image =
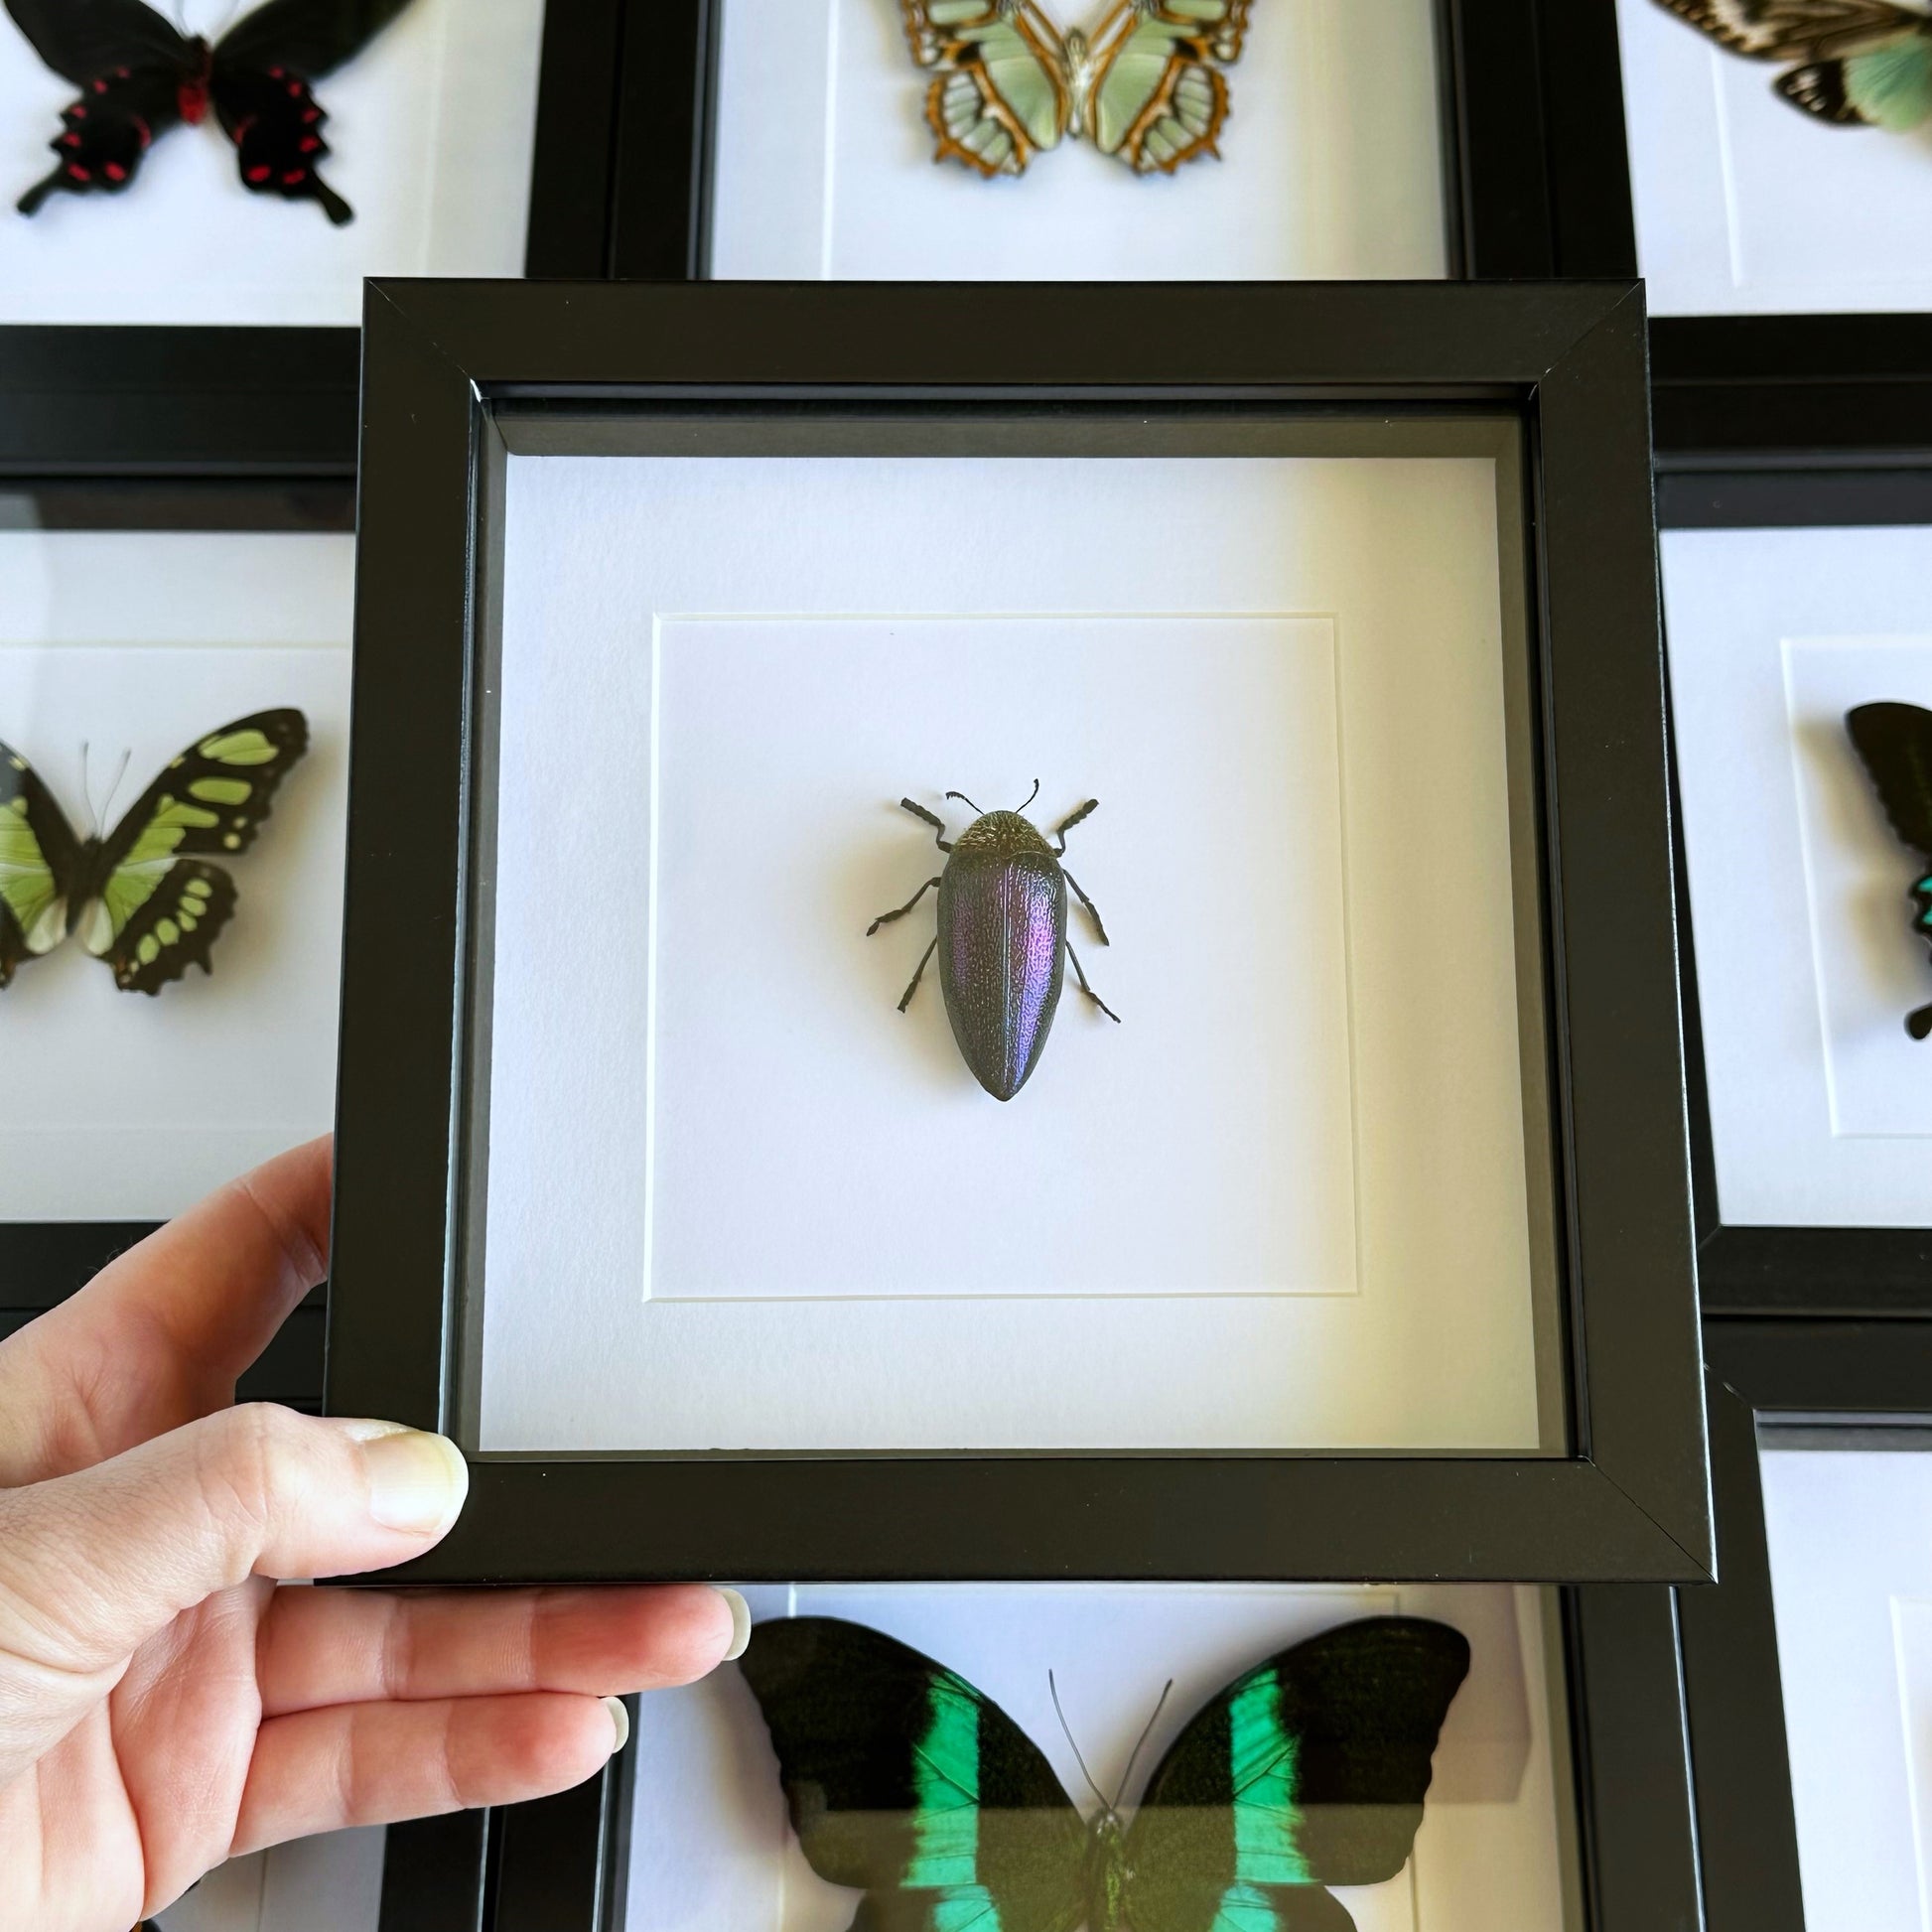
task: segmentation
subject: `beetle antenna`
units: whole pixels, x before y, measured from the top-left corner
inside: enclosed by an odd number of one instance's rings
[[[1140,1754],[1160,1718],[1168,1698],[1173,1687],[1173,1680],[1170,1678],[1164,1689],[1152,1715],[1131,1753],[1112,1809],[1117,1812],[1130,1782],[1133,1770]]]
[[[1104,1811],[1112,1809],[1094,1781],[1082,1754],[1068,1725],[1058,1696],[1054,1673],[1048,1669],[1049,1691],[1060,1725],[1088,1787]]]
[[[944,794],[947,799],[958,799],[968,804],[975,813],[982,813],[982,809],[962,792],[956,791],[949,791]]]
[[[1022,805],[1016,808],[1017,813],[1024,814],[1038,795],[1040,787],[1040,780],[1036,778],[1034,784],[1033,791]]]

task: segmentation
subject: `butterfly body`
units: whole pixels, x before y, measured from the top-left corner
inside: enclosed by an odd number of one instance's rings
[[[0,744],[0,990],[9,985],[20,965],[51,953],[70,936],[109,966],[120,989],[154,995],[196,963],[210,973],[212,943],[233,912],[237,895],[230,875],[210,858],[241,853],[253,842],[283,776],[308,749],[307,723],[299,711],[280,709],[237,720],[204,737],[168,764],[112,830],[77,838],[46,785],[23,756]]]
[[[927,90],[926,117],[937,141],[935,160],[954,159],[986,178],[1023,175],[1034,158],[1068,137],[1086,140],[1140,174],[1173,174],[1183,162],[1218,151],[1215,144],[1228,111],[1226,82],[1216,69],[1238,60],[1251,0],[1116,0],[1090,35],[1078,28],[1059,31],[1035,0],[899,0],[907,39],[915,63],[938,71]]]
[[[19,198],[20,212],[34,215],[55,193],[119,193],[131,184],[150,145],[177,124],[200,125],[211,116],[234,147],[240,181],[251,192],[316,202],[337,226],[352,218],[351,208],[317,172],[329,149],[321,131],[328,117],[316,99],[312,85],[360,49],[409,0],[265,0],[214,41],[185,34],[142,0],[4,0],[8,12],[50,69],[79,85],[79,94],[62,111],[62,131],[54,140],[57,168]]]
[[[1777,93],[1796,107],[1826,123],[1908,132],[1932,121],[1932,14],[1888,0],[1657,0],[1659,4],[1729,51],[1751,59],[1794,64],[1773,83]]]
[[[759,1625],[742,1665],[770,1732],[792,1824],[808,1862],[823,1878],[866,1891],[850,1932],[1352,1932],[1353,1919],[1325,1887],[1377,1883],[1401,1871],[1420,1823],[1437,1735],[1469,1662],[1466,1641],[1447,1626],[1416,1618],[1373,1618],[1342,1626],[1273,1656],[1217,1693],[1185,1725],[1156,1766],[1129,1820],[1107,1799],[1085,1824],[1032,1738],[963,1677],[881,1632],[833,1618],[802,1617]]]

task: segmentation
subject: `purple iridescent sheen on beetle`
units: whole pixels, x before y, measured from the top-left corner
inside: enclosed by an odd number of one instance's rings
[[[944,821],[907,797],[901,807],[935,828],[937,849],[950,855],[941,874],[925,882],[905,904],[873,920],[867,936],[910,911],[930,889],[938,888],[938,928],[898,1006],[904,1013],[936,948],[940,953],[940,984],[953,1035],[968,1067],[986,1090],[1002,1101],[1011,1099],[1032,1075],[1046,1041],[1063,986],[1062,954],[1071,959],[1080,990],[1104,1015],[1119,1021],[1088,985],[1067,933],[1067,889],[1085,906],[1100,944],[1110,943],[1094,903],[1060,864],[1066,832],[1096,810],[1098,800],[1088,800],[1053,829],[1053,844],[1023,814],[1039,789],[1038,782],[1020,810],[984,812],[962,793],[947,792],[981,814],[953,842],[946,841]]]

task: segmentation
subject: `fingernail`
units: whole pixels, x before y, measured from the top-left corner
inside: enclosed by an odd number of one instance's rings
[[[724,1654],[723,1661],[733,1661],[743,1656],[749,1645],[752,1633],[752,1616],[747,1599],[736,1589],[729,1587],[713,1586],[716,1592],[726,1600],[732,1614],[733,1632],[730,1646]]]
[[[621,1699],[614,1696],[604,1698],[602,1702],[611,1715],[616,1732],[616,1742],[613,1748],[613,1754],[623,1749],[628,1740],[630,1725],[626,1707]]]
[[[359,1443],[368,1491],[368,1513],[382,1527],[414,1534],[439,1536],[454,1523],[467,1496],[469,1475],[466,1461],[457,1446],[442,1436],[389,1424],[353,1424],[347,1433]]]

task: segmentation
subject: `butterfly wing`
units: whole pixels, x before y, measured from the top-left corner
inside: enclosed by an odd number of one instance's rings
[[[903,24],[914,60],[922,67],[938,70],[927,91],[926,117],[937,141],[935,160],[955,159],[986,177],[1023,174],[1035,153],[1054,147],[1069,127],[1073,109],[1065,44],[1032,0],[900,0]]]
[[[1172,173],[1188,160],[1217,152],[1215,143],[1228,111],[1227,81],[1211,63],[1228,66],[1240,57],[1252,0],[1123,0],[1095,33],[1093,70],[1086,97],[1087,127],[1096,147],[1142,173]]]
[[[1926,16],[1886,0],[1656,0],[1662,6],[1730,51],[1751,58],[1775,61],[1820,61],[1834,59],[1899,33],[1924,28]]]
[[[1439,1731],[1468,1666],[1468,1645],[1458,1632],[1434,1621],[1389,1616],[1348,1623],[1273,1657],[1217,1695],[1186,1727],[1155,1771],[1127,1837],[1127,1915],[1132,1925],[1183,1932],[1347,1932],[1349,1915],[1322,1887],[1379,1883],[1402,1870],[1420,1824]]]
[[[302,712],[284,708],[252,715],[216,729],[172,760],[110,834],[100,854],[98,896],[80,923],[85,944],[108,963],[121,989],[155,994],[195,963],[211,972],[211,943],[234,909],[235,891],[225,871],[200,861],[208,855],[233,855],[248,849],[268,815],[273,795],[309,743]]]
[[[76,871],[79,847],[64,815],[41,779],[22,756],[0,743],[0,989],[9,985],[20,962],[53,950],[68,934],[69,897]]]
[[[243,184],[253,192],[318,201],[333,224],[341,225],[353,218],[349,205],[319,178],[318,167],[329,151],[320,129],[328,117],[314,97],[313,84],[355,54],[408,4],[408,0],[267,0],[222,37],[213,53],[211,93],[218,120],[237,148],[237,164]]]
[[[1863,51],[1832,60],[1806,64],[1779,77],[1774,86],[1782,97],[1816,117],[1837,125],[1863,125],[1906,133],[1932,119],[1932,21],[1920,16],[1916,25]]]
[[[760,1623],[741,1666],[769,1727],[792,1824],[812,1869],[831,1882],[867,1891],[851,1932],[1070,1932],[1084,1914],[1081,1878],[1086,1837],[1081,1821],[1041,1754],[1013,1721],[964,1679],[880,1632],[836,1618],[803,1617]]]
[[[32,215],[54,192],[117,192],[129,185],[151,140],[182,118],[181,91],[198,70],[201,53],[160,14],[137,0],[6,0],[6,9],[49,69],[79,85],[82,93],[62,111],[63,130],[52,144],[60,161],[55,171],[27,191],[17,204],[21,212]]]
[[[1898,838],[1918,855],[1922,867],[1932,869],[1932,712],[1905,703],[1883,702],[1857,707],[1847,715],[1847,729],[1873,784],[1886,816]],[[1932,947],[1932,870],[1913,884],[1914,928]],[[1921,1008],[1907,1018],[1907,1030],[1918,1039],[1932,1033],[1932,1008]]]

